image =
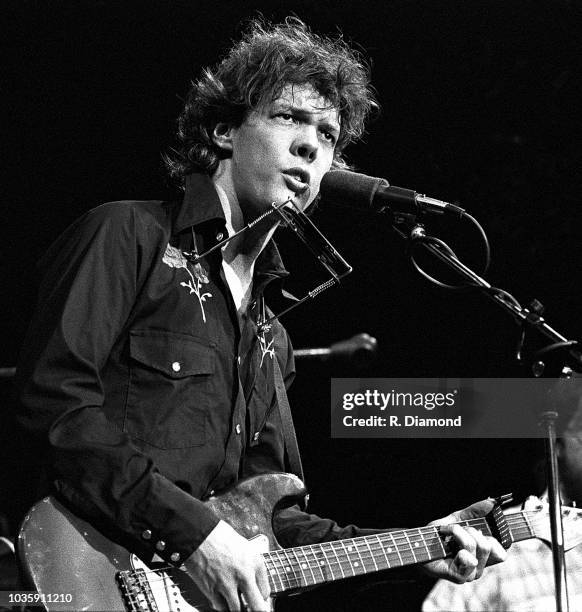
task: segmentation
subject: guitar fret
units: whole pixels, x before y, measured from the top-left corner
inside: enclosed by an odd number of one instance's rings
[[[290,586],[294,588],[297,588],[301,586],[301,582],[298,578],[292,562],[289,556],[288,549],[282,549],[284,555],[287,562],[287,567],[284,568],[289,580]],[[292,572],[292,578],[290,575]]]
[[[327,544],[320,544],[319,549],[323,555],[325,560],[325,568],[330,572],[331,578],[327,578],[327,573],[325,573],[325,581],[332,581],[337,579],[334,573],[333,565],[333,561],[328,555],[329,550],[331,547]],[[321,574],[324,574],[323,569]],[[336,558],[335,551],[333,551]],[[326,550],[326,545],[327,547],[328,550]]]
[[[318,562],[317,565],[321,574],[321,580],[326,583],[329,579],[328,575],[329,567],[329,561],[325,553],[325,552],[321,546],[317,547],[310,545],[309,548],[311,550],[314,557]],[[319,554],[315,555],[315,550],[317,550]]]
[[[411,549],[410,543],[406,531],[395,532],[395,538],[397,538],[397,549],[400,555],[401,565],[407,565],[415,563],[415,559]]]
[[[343,568],[336,551],[334,546],[330,542],[329,547],[334,554],[341,573],[341,577],[344,578],[346,577]],[[332,568],[332,575],[333,573],[333,569],[331,565],[330,566],[331,570]],[[340,541],[342,544],[343,545],[343,541]],[[345,545],[344,548],[345,550]]]
[[[423,538],[422,534],[419,529],[414,530],[408,530],[408,536],[412,549],[415,560],[415,563],[417,563],[429,560],[426,555],[427,550],[425,544],[424,548],[421,544],[424,544]]]
[[[312,579],[314,585],[318,583],[318,581],[315,576],[315,574],[312,567],[313,563],[309,561],[308,557],[307,556],[307,552],[309,552],[310,546],[306,546],[299,549],[302,553],[305,560],[305,564],[308,568],[311,574]],[[317,561],[315,564],[317,568]]]
[[[370,546],[368,539],[368,537],[366,537],[365,540],[364,540],[370,552],[371,558],[373,562],[374,566],[374,568],[377,572],[379,569],[375,559],[375,555]]]
[[[390,568],[391,566],[388,556],[386,552],[386,549],[382,541],[380,534],[376,534],[376,538],[380,547],[380,549],[384,557],[386,564],[386,568]]]
[[[418,530],[418,534],[420,539],[424,545],[426,552],[427,557],[426,560],[431,560],[432,558],[426,542],[426,539],[420,528]]]
[[[349,568],[351,571],[354,577],[357,573],[356,567],[357,568],[359,564],[358,560],[352,561],[353,552],[354,548],[353,544],[353,540],[349,539],[350,540],[341,540],[335,544],[341,545],[344,550],[346,560],[349,564]],[[356,554],[360,554],[356,546]],[[350,542],[346,548],[345,542]]]
[[[390,532],[386,532],[380,535],[382,546],[383,552],[389,567],[400,564],[398,557],[398,555],[395,551],[394,541]],[[392,557],[392,561],[390,561],[390,557]]]
[[[352,543],[360,560],[359,562],[355,561],[353,565],[354,565],[355,568],[362,567],[365,571],[365,564],[361,555],[359,548],[359,544],[355,540],[351,540]],[[352,570],[354,571],[354,575],[356,574],[356,570]]]
[[[281,576],[273,558],[272,552],[267,554],[263,555],[267,566],[269,579],[272,579],[271,590],[276,592],[280,591],[279,590],[275,582],[275,578],[274,577],[278,578],[280,585],[280,590],[283,591],[285,587]],[[268,566],[271,565],[271,567]]]
[[[446,550],[443,542],[440,536],[440,531],[439,533],[438,528],[434,527],[434,531],[436,536],[436,540],[440,546],[440,548],[442,552],[442,556],[445,557],[447,556],[447,550]]]
[[[284,549],[280,551],[281,568],[286,582],[286,589],[296,588],[295,573],[292,567],[289,562],[288,552]]]
[[[394,537],[394,533],[390,532],[389,535],[390,537],[397,554],[398,556],[400,566],[404,565],[401,554],[400,553],[399,548]]]
[[[410,549],[414,563],[418,563],[415,552],[407,532],[405,531],[403,532],[407,541],[408,546]]]
[[[305,568],[303,563],[300,562],[298,556],[298,551],[300,551],[300,548],[292,548],[291,551],[294,557],[296,566],[299,570],[301,577],[302,583],[301,581],[301,586],[308,586],[309,584],[306,573],[304,571]]]
[[[293,588],[293,584],[288,573],[285,568],[287,565],[287,560],[283,554],[284,550],[277,550],[270,554],[275,557],[275,567],[277,571],[277,574],[281,583],[283,591],[288,589]]]

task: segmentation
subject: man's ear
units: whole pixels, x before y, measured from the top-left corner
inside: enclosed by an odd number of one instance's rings
[[[212,133],[212,138],[215,144],[224,152],[232,152],[233,146],[232,142],[233,128],[232,124],[225,122],[220,122],[216,124]]]

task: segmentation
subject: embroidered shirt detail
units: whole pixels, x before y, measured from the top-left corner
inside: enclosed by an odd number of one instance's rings
[[[203,320],[206,324],[206,319],[203,302],[208,298],[213,297],[210,292],[202,292],[202,285],[209,283],[208,277],[205,270],[200,263],[196,263],[193,267],[193,273],[188,266],[188,261],[181,250],[168,244],[163,257],[163,262],[170,267],[175,268],[183,268],[188,274],[191,279],[186,282],[180,282],[180,285],[189,289],[190,294],[194,294],[197,296],[201,309]]]
[[[262,330],[258,335],[259,344],[261,352],[261,359],[260,363],[259,368],[261,368],[264,360],[267,355],[273,360],[275,353],[274,345],[274,341],[272,338],[267,342],[265,330]]]

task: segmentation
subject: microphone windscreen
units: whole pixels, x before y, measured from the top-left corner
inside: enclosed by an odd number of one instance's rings
[[[362,208],[372,208],[372,204],[377,192],[380,187],[388,187],[388,182],[383,179],[371,177],[363,174],[344,170],[334,170],[325,174],[321,181],[320,192],[322,198],[335,203]]]

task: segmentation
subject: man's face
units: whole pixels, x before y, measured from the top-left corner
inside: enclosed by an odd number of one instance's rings
[[[227,195],[236,199],[248,220],[266,211],[273,202],[280,203],[292,196],[296,205],[305,210],[317,195],[323,175],[330,169],[340,129],[338,112],[309,85],[297,86],[287,85],[280,97],[262,108],[251,112],[239,127],[231,129],[232,156],[227,170],[230,174]]]

